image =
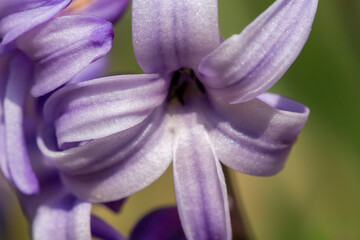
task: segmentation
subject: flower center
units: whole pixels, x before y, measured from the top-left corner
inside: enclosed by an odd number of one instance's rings
[[[195,94],[201,92],[201,93],[205,93],[206,91],[204,86],[203,85],[199,80],[191,69],[180,69],[173,74],[168,94],[167,98],[167,102],[180,102],[180,104],[184,106],[186,103],[186,97],[190,95],[191,94]]]

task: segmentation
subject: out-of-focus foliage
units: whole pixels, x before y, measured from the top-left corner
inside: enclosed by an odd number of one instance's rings
[[[287,166],[278,176],[267,178],[252,177],[237,173],[233,176],[238,180],[244,206],[254,235],[260,240],[305,239],[309,240],[334,239],[360,239],[360,186],[360,43],[360,0],[325,0],[320,2],[312,33],[302,53],[286,74],[271,90],[300,101],[310,107],[311,113],[309,120],[291,154]],[[143,214],[156,206],[168,205],[174,202],[171,173],[167,172],[164,176],[148,188],[136,194],[126,203],[121,215],[116,215],[100,207],[95,207],[95,211],[108,219],[112,224],[125,233],[129,232],[136,220]],[[270,4],[273,0],[219,0],[220,29],[224,39],[239,32]],[[131,45],[131,15],[129,10],[121,21],[116,25],[113,51],[113,73],[140,73],[141,71],[136,62]],[[10,204],[13,209],[6,211],[6,224],[13,239],[25,239],[28,230],[24,225],[24,220],[20,219],[18,205]],[[5,196],[1,195],[1,203],[5,202]]]

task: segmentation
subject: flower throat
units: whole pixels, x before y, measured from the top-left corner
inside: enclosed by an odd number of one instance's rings
[[[205,93],[206,91],[204,86],[203,85],[196,76],[193,71],[194,70],[181,68],[180,70],[174,72],[172,78],[169,90],[167,97],[167,102],[178,101],[179,101],[181,105],[185,106],[186,102],[185,101],[185,97],[190,94],[197,92]]]

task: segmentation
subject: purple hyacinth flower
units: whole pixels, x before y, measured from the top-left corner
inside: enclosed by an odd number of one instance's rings
[[[5,176],[23,193],[32,194],[39,191],[39,184],[29,162],[25,141],[23,125],[24,121],[24,114],[30,114],[37,118],[35,111],[27,106],[29,90],[35,98],[49,93],[74,78],[74,80],[84,78],[76,75],[88,65],[108,53],[111,48],[113,36],[112,24],[100,17],[107,18],[105,8],[93,8],[103,1],[83,2],[79,7],[79,1],[63,0],[33,0],[29,1],[21,0],[4,0],[0,6],[0,70],[0,167]],[[123,13],[128,0],[120,1],[106,1],[111,8],[109,20],[114,20]],[[91,77],[99,77],[95,75]]]
[[[187,239],[232,239],[226,187],[220,162],[240,172],[258,176],[268,176],[278,173],[283,167],[290,150],[308,117],[309,109],[298,102],[270,93],[265,93],[284,73],[298,56],[308,37],[318,4],[317,0],[292,1],[288,0],[277,0],[242,32],[233,36],[221,43],[218,27],[217,0],[182,1],[170,0],[133,0],[133,43],[137,61],[146,74],[117,76],[94,80],[64,87],[51,96],[45,104],[44,114],[47,121],[37,141],[44,155],[60,170],[63,182],[72,193],[82,199],[94,202],[109,201],[125,197],[147,186],[159,177],[173,161],[175,193],[181,222]]]
[[[91,215],[91,203],[79,199],[72,195],[61,183],[57,169],[45,162],[41,153],[37,147],[35,138],[37,125],[37,119],[31,119],[27,114],[24,119],[24,137],[29,159],[39,182],[41,191],[38,194],[30,195],[17,191],[17,195],[23,210],[31,226],[32,239],[36,240],[49,239],[63,240],[68,239],[91,239],[91,236],[100,237],[105,240],[121,240],[125,238],[105,222],[97,217]],[[107,61],[105,57],[91,64],[70,81],[80,82],[85,81],[96,76],[103,76],[107,67]],[[108,202],[103,204],[115,212],[119,212],[124,202],[124,198],[118,201]],[[36,98],[30,98],[34,103],[29,105],[36,105],[40,108],[43,101]],[[31,110],[28,106],[27,111]]]

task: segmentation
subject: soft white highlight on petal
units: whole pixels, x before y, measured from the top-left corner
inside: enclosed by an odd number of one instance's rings
[[[217,0],[184,0],[180,1],[176,0],[133,0],[132,23],[133,27],[133,44],[136,58],[143,71],[147,73],[162,73],[169,72],[183,68],[191,68],[196,69],[202,57],[214,50],[220,43],[220,37],[218,27]]]

